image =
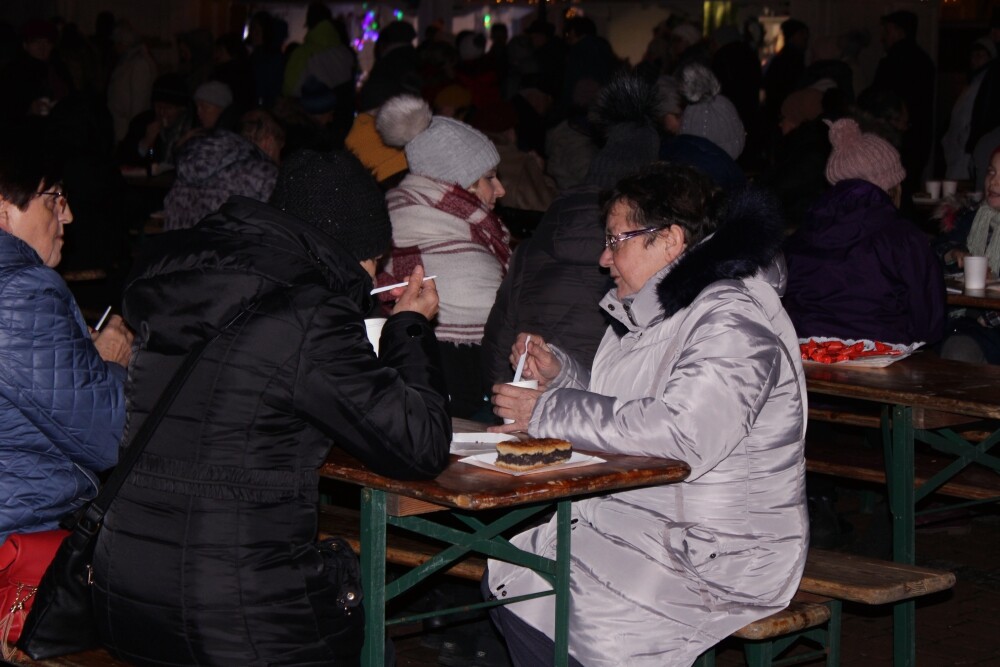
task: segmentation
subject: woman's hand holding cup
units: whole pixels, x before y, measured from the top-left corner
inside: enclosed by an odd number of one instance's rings
[[[523,380],[517,383],[505,383],[493,385],[492,389],[493,393],[492,400],[495,414],[503,419],[505,425],[499,426],[492,426],[488,428],[488,432],[505,433],[527,431],[533,411],[538,399],[543,392],[526,386],[534,383],[534,380]]]

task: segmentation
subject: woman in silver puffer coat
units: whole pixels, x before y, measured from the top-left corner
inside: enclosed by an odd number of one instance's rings
[[[659,164],[620,182],[605,208],[606,248],[600,260],[617,285],[600,303],[617,324],[605,334],[591,369],[583,368],[558,349],[532,335],[524,377],[539,379],[540,391],[495,385],[495,414],[516,420],[495,430],[569,439],[577,449],[681,459],[692,467],[684,483],[628,491],[573,503],[570,627],[570,655],[587,667],[690,665],[698,655],[741,627],[785,607],[796,589],[806,560],[808,527],[804,488],[805,385],[795,332],[779,301],[785,278],[779,252],[783,224],[769,198],[747,190],[726,201],[706,177],[691,168]],[[514,604],[496,613],[516,664],[551,664],[555,599],[547,597]],[[487,580],[492,595],[515,596],[549,588],[536,574],[511,564],[491,561]],[[555,520],[513,538],[518,547],[554,558]],[[514,342],[513,359],[526,349],[524,332]]]

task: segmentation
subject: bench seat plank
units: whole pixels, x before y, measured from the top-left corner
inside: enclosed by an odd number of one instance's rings
[[[954,573],[855,555],[818,549],[810,549],[803,577],[800,584],[800,590],[843,600],[875,605],[897,602],[949,589],[955,585]]]
[[[799,592],[793,598],[788,607],[769,616],[749,624],[732,635],[738,638],[752,640],[764,640],[800,631],[820,625],[829,621],[831,615],[830,608],[825,604],[830,598]]]
[[[805,451],[807,471],[882,485],[886,483],[884,456],[880,449],[862,447],[851,438],[846,442],[835,434],[825,433],[807,434]],[[942,495],[971,500],[988,500],[1000,497],[1000,474],[982,466],[970,465],[935,491]],[[929,453],[918,450],[915,454],[915,486],[921,485],[954,460],[953,456],[941,453]]]

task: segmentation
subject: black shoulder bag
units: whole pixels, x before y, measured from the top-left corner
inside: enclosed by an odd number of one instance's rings
[[[161,421],[207,346],[218,337],[220,333],[193,348],[160,396],[152,411],[133,437],[122,458],[95,499],[91,502],[61,545],[39,584],[34,604],[25,621],[17,647],[36,660],[56,657],[93,648],[100,643],[91,598],[92,570],[91,563],[97,539],[105,514]]]

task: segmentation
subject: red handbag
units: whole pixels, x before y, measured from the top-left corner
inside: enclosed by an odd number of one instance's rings
[[[0,636],[4,659],[10,660],[14,652],[13,646],[21,634],[23,623],[31,607],[38,585],[64,538],[69,535],[69,531],[59,529],[32,533],[8,535],[6,539],[0,546]]]

